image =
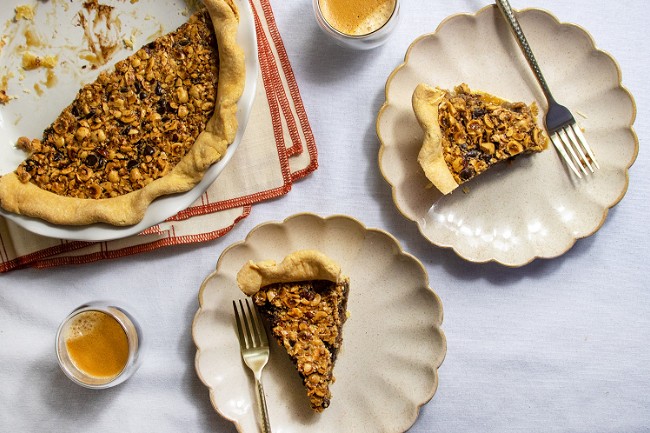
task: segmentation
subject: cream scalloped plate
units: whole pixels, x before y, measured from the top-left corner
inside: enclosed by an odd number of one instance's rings
[[[192,329],[197,351],[195,364],[198,375],[209,390],[212,404],[222,416],[232,421],[239,432],[258,432],[253,377],[241,359],[235,327],[232,300],[244,297],[236,285],[236,274],[245,262],[271,259],[278,261],[291,252],[302,249],[318,249],[338,262],[351,281],[348,308],[350,315],[343,328],[343,345],[334,369],[336,381],[332,386],[331,404],[322,414],[313,413],[301,381],[288,356],[275,341],[271,341],[271,356],[263,377],[271,425],[274,432],[293,433],[326,432],[403,432],[416,421],[420,407],[433,397],[438,383],[438,368],[446,355],[446,341],[441,326],[443,315],[441,301],[430,287],[425,269],[417,259],[403,251],[395,238],[383,231],[364,227],[359,221],[346,216],[321,217],[311,214],[297,214],[281,222],[265,223],[254,228],[244,240],[227,248],[218,260],[216,271],[203,282],[199,294],[200,306],[195,316]]]
[[[76,6],[66,0],[52,0],[45,2],[26,0],[3,0],[0,13],[0,35],[14,35],[6,39],[8,44],[0,50],[0,79],[7,78],[11,95],[19,97],[0,107],[0,175],[12,171],[27,155],[14,146],[20,136],[39,137],[42,132],[73,99],[82,83],[92,82],[98,74],[134,52],[125,48],[119,50],[107,64],[98,68],[82,67],[88,63],[82,56],[90,54],[79,47],[85,46],[82,28],[74,24],[82,7],[81,2]],[[104,241],[134,235],[170,217],[192,205],[217,178],[231,159],[243,135],[253,103],[258,72],[257,43],[252,8],[247,0],[234,0],[240,10],[240,23],[237,39],[245,54],[246,78],[244,92],[238,103],[238,131],[234,141],[228,148],[223,158],[211,166],[197,185],[185,193],[164,196],[154,200],[148,208],[142,221],[134,225],[121,227],[104,224],[92,224],[85,226],[65,226],[51,224],[43,220],[15,214],[0,209],[0,215],[34,233],[55,238],[90,241]],[[114,6],[112,31],[120,31],[119,40],[134,38],[134,50],[156,37],[173,30],[186,21],[190,10],[201,3],[191,0],[139,0],[135,3],[122,0],[105,0],[100,3]],[[45,85],[45,70],[21,71],[19,45],[25,42],[26,22],[12,22],[14,7],[25,4],[37,5],[34,23],[44,44],[30,49],[40,55],[58,55],[55,85],[49,88]],[[97,30],[98,34],[117,36],[104,29]],[[58,29],[50,35],[43,29]]]
[[[495,6],[488,6],[473,14],[454,15],[443,21],[435,32],[418,38],[408,49],[404,62],[390,76],[386,85],[386,101],[378,115],[377,132],[380,140],[379,163],[382,174],[391,186],[395,204],[405,217],[416,222],[423,236],[436,246],[452,248],[460,257],[473,262],[495,261],[508,266],[521,266],[535,259],[556,257],[568,251],[577,240],[595,233],[602,225],[610,208],[622,199],[628,187],[628,170],[635,160],[638,150],[638,140],[632,126],[636,115],[634,99],[621,84],[621,72],[612,57],[596,48],[590,34],[574,24],[561,23],[550,13],[536,9],[521,10],[517,15],[550,87],[557,99],[572,110],[592,147],[601,167],[597,174],[579,181],[569,174],[552,146],[541,154],[519,157],[514,162],[495,167],[444,197],[427,181],[417,161],[423,135],[412,110],[411,95],[419,82],[450,89],[464,81],[473,89],[481,90],[515,101],[536,102],[544,113],[547,105],[542,93],[504,20]]]

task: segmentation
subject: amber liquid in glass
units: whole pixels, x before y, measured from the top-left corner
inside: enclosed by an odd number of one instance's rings
[[[66,349],[70,359],[75,366],[89,376],[97,378],[112,378],[120,374],[128,362],[129,352],[129,345],[126,332],[117,320],[108,314],[98,311],[84,311],[73,318],[64,335]]]
[[[367,35],[381,28],[390,18],[395,10],[396,0],[319,0],[319,6],[323,16],[328,23],[335,29],[344,34],[355,36]]]

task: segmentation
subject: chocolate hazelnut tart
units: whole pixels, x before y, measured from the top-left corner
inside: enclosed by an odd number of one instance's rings
[[[418,156],[418,160],[427,178],[444,194],[448,194],[460,185],[484,172],[497,163],[511,159],[520,154],[539,152],[547,147],[547,137],[537,122],[538,108],[534,102],[529,106],[522,102],[511,102],[483,92],[471,91],[465,83],[455,87],[454,92],[421,84],[415,89],[412,99],[413,108],[417,119],[424,131],[424,140]]]
[[[284,348],[296,367],[306,389],[311,407],[315,412],[321,412],[330,405],[331,394],[329,385],[334,382],[333,368],[342,343],[342,328],[347,316],[347,304],[350,280],[342,274],[338,265],[320,252],[312,250],[302,250],[289,255],[278,265],[274,261],[252,262],[245,264],[239,272],[237,278],[240,289],[252,298],[263,318],[269,323],[271,331],[280,346]]]

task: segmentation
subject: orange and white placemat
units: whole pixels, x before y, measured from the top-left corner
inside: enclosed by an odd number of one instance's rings
[[[259,54],[260,72],[255,100],[246,131],[234,157],[212,186],[191,206],[168,220],[131,237],[104,242],[70,241],[45,237],[27,231],[12,222],[0,217],[0,272],[27,267],[43,268],[66,264],[77,264],[130,255],[172,245],[202,242],[217,238],[229,232],[237,222],[248,216],[253,204],[288,193],[294,182],[315,170],[318,164],[316,146],[298,88],[268,0],[249,0],[254,12]]]

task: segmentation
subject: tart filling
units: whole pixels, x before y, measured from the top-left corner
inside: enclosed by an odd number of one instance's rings
[[[272,261],[245,264],[240,271],[237,278],[240,289],[252,298],[262,316],[269,322],[272,334],[289,355],[303,381],[311,407],[315,412],[320,412],[329,406],[331,397],[329,386],[334,382],[333,369],[342,341],[342,327],[347,317],[346,309],[349,290],[349,279],[341,275],[339,266],[321,253],[313,250],[304,250],[288,255],[278,266]]]
[[[0,177],[0,206],[9,211],[39,218],[58,224],[79,225],[102,222],[118,225],[132,225],[141,220],[149,204],[159,196],[187,191],[196,185],[210,166],[221,159],[237,131],[236,104],[243,91],[245,75],[243,53],[235,41],[239,18],[238,10],[231,0],[205,0],[206,10],[199,11],[178,29],[151,42],[81,89],[74,100],[45,131],[42,140],[22,137],[17,144],[31,154],[14,172]]]
[[[487,93],[471,91],[465,83],[456,87],[453,92],[421,84],[415,89],[412,100],[414,112],[425,133],[423,144],[417,159],[429,180],[444,194],[448,194],[461,184],[484,172],[498,162],[508,160],[520,154],[543,151],[547,146],[547,137],[537,123],[538,108],[534,102],[529,106],[522,102],[509,102]]]

